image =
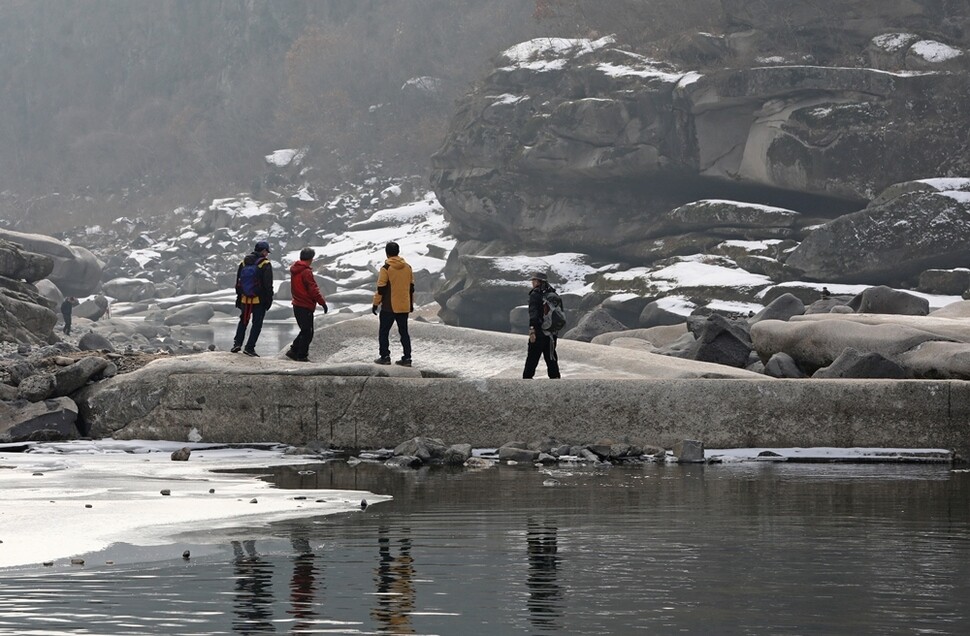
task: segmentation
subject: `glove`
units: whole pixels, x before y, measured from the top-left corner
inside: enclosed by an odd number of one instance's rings
[[[325,302],[324,304],[323,302],[322,307],[324,314],[327,314],[328,312],[328,306]]]
[[[378,313],[378,305],[373,305],[372,308],[372,313],[373,315],[377,315]]]
[[[537,338],[535,330],[531,330],[529,334],[529,342],[531,343],[535,343]]]

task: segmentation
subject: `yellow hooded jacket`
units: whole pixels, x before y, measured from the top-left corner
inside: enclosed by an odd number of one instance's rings
[[[373,305],[380,305],[382,311],[389,311],[395,313],[410,313],[413,309],[414,279],[412,269],[401,256],[393,256],[387,258],[384,265],[380,269],[376,292],[373,299]]]

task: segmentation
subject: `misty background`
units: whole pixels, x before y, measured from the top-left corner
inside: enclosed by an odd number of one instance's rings
[[[259,193],[266,154],[282,147],[308,147],[315,159],[306,180],[324,189],[374,170],[390,175],[423,173],[434,150],[440,144],[457,98],[488,70],[494,54],[515,43],[542,35],[575,36],[609,32],[630,43],[651,41],[676,26],[701,27],[716,14],[717,1],[692,2],[681,15],[651,15],[638,1],[599,2],[560,0],[5,0],[0,6],[0,223],[11,229],[55,233],[71,226],[103,223],[122,215],[153,216],[224,193]]]

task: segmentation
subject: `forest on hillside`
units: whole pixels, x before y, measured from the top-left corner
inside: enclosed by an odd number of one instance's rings
[[[647,0],[274,0],[4,0],[0,12],[0,223],[26,230],[49,231],[69,219],[71,224],[99,222],[122,215],[153,215],[209,197],[257,189],[266,154],[282,147],[310,147],[318,185],[336,184],[377,168],[389,174],[421,174],[444,133],[455,102],[488,67],[493,56],[512,44],[540,35],[579,36],[612,32],[631,42],[648,40],[678,24],[710,21],[715,0],[693,3],[679,15],[654,15]]]

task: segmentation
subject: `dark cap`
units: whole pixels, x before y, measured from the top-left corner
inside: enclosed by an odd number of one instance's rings
[[[546,282],[548,281],[546,273],[537,272],[531,273],[531,280],[537,280],[541,281]]]
[[[255,245],[254,252],[260,252],[266,250],[267,252],[271,251],[268,241],[258,241]]]

